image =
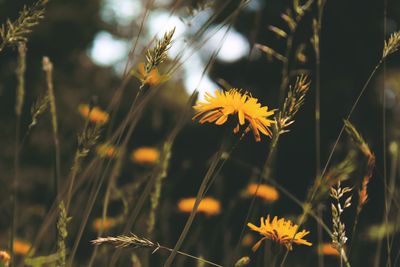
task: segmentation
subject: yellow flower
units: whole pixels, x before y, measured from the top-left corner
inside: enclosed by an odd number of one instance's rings
[[[258,232],[265,237],[263,237],[252,247],[253,251],[256,251],[265,239],[269,239],[278,243],[285,246],[288,250],[292,250],[292,243],[300,244],[309,246],[313,245],[311,243],[303,239],[309,232],[305,230],[297,232],[298,226],[294,224],[289,220],[282,218],[278,220],[276,216],[273,219],[271,223],[269,214],[265,220],[261,216],[260,222],[260,226],[258,227],[251,223],[248,223],[247,226],[254,231]]]
[[[317,249],[317,253],[320,254],[328,256],[340,256],[340,255],[337,249],[333,247],[332,243],[322,243],[324,244],[319,245]]]
[[[219,201],[213,198],[209,197],[206,197],[201,200],[197,210],[199,213],[203,213],[207,215],[216,215],[220,213],[221,211],[221,206]],[[193,209],[196,199],[197,198],[188,198],[184,199],[181,199],[178,203],[178,207],[179,211],[186,213],[190,213]]]
[[[114,158],[118,156],[119,154],[119,149],[111,145],[107,144],[101,144],[96,147],[96,153],[101,157],[105,157]]]
[[[14,240],[13,249],[15,254],[20,255],[26,255],[29,251],[31,247],[31,244],[28,243],[20,240],[19,239],[15,239],[17,240]]]
[[[116,220],[111,218],[106,218],[103,222],[103,219],[101,218],[95,218],[92,225],[93,227],[93,229],[98,231],[101,230],[106,230],[110,229],[116,225],[117,223],[117,221]]]
[[[0,251],[0,265],[1,267],[3,263],[5,265],[3,266],[8,266],[9,262],[10,262],[11,258],[9,253],[5,251]]]
[[[140,147],[133,151],[131,155],[131,160],[136,163],[146,165],[151,165],[157,163],[160,155],[160,153],[156,148],[150,147]]]
[[[198,102],[194,107],[198,112],[193,118],[203,117],[198,121],[201,123],[207,122],[216,124],[217,125],[221,125],[225,123],[230,115],[237,115],[237,121],[236,126],[233,131],[236,135],[243,126],[245,134],[252,129],[256,142],[261,141],[260,132],[265,135],[271,137],[272,134],[269,128],[275,121],[267,118],[275,113],[273,111],[269,111],[267,106],[262,107],[258,100],[246,92],[242,93],[236,89],[231,89],[227,92],[216,90],[215,93],[215,97],[208,93],[205,96],[205,102]]]
[[[90,109],[89,105],[85,104],[81,104],[78,108],[80,114],[85,118],[87,118],[94,123],[103,124],[107,123],[109,119],[109,114],[98,107],[93,107]]]
[[[145,64],[143,62],[138,64],[138,68],[137,72],[132,70],[132,74],[139,79],[145,84],[152,85],[157,85],[164,82],[168,79],[168,75],[160,75],[157,68],[154,68],[150,70],[151,71],[147,73],[145,68]]]
[[[248,185],[246,189],[246,193],[251,196],[253,196],[256,192],[256,196],[266,201],[267,202],[273,202],[279,199],[279,192],[273,187],[267,185],[261,184],[259,186],[255,183],[252,183]],[[258,186],[258,191],[257,189]]]

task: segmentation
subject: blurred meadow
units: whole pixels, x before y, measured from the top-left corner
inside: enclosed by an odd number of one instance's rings
[[[400,1],[390,0],[345,1],[307,0],[0,0],[0,267],[39,266],[236,266],[400,266],[400,51]]]

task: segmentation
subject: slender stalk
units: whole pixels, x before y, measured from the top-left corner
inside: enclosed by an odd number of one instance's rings
[[[240,248],[240,244],[244,235],[245,229],[246,229],[246,225],[250,218],[252,212],[254,208],[257,194],[261,183],[263,179],[264,178],[270,180],[269,176],[270,172],[270,165],[275,154],[279,139],[280,134],[279,133],[279,132],[275,130],[272,136],[272,139],[268,155],[266,161],[265,161],[260,173],[259,176],[257,183],[257,187],[252,197],[252,199],[246,215],[238,241],[237,241],[233,255],[230,261],[230,265],[235,261],[235,257],[237,254]]]
[[[378,63],[377,63],[364,84],[361,90],[351,108],[346,118],[346,121],[350,119],[357,105],[367,88],[372,78],[383,62],[383,59],[380,59]],[[326,173],[326,172],[331,161],[335,150],[345,129],[344,123],[335,141],[332,149],[329,155],[321,174],[318,179],[322,179]],[[316,187],[311,195],[310,200],[314,200],[313,199],[318,189],[318,187]]]
[[[194,256],[180,251],[176,251],[176,253],[190,258],[195,259],[202,262],[212,265],[212,266],[223,267],[223,266],[209,261],[201,258],[197,257]],[[170,248],[162,246],[160,246],[160,249],[163,249],[168,251],[173,252],[174,250]]]
[[[318,241],[318,245],[321,245],[323,242],[323,235],[322,228],[320,224],[319,223],[317,229]],[[318,265],[319,267],[323,267],[324,265],[324,258],[323,253],[319,253],[318,258]],[[317,214],[319,218],[321,218],[323,214],[322,209],[323,211],[323,205],[318,205],[317,210]]]
[[[204,196],[210,181],[214,180],[214,176],[215,178],[228,158],[225,154],[227,147],[226,140],[224,139],[218,151],[214,156],[211,164],[205,176],[204,177],[197,194],[193,209],[189,216],[189,217],[179,238],[173,250],[165,262],[164,267],[170,267],[177,253],[186,237],[193,222],[199,206],[201,201]],[[232,151],[229,152],[228,155],[230,155]],[[221,168],[217,168],[219,164]]]
[[[43,68],[46,75],[46,81],[48,93],[49,98],[52,121],[53,139],[55,152],[55,171],[53,183],[55,199],[57,200],[60,177],[60,151],[59,138],[57,118],[56,102],[55,99],[53,81],[53,65],[48,57],[44,57],[42,62]]]
[[[289,82],[290,79],[289,74],[289,57],[291,56],[291,52],[293,44],[294,32],[295,34],[296,29],[293,29],[288,36],[286,42],[286,47],[285,54],[284,56],[286,60],[283,61],[282,71],[281,74],[281,78],[279,102],[280,104],[283,100],[285,95],[285,91]]]
[[[25,83],[26,61],[26,43],[19,43],[18,48],[18,66],[16,72],[17,78],[16,99],[15,106],[16,122],[15,126],[14,167],[14,179],[12,184],[11,203],[11,211],[12,213],[11,217],[10,240],[9,247],[11,254],[10,266],[12,267],[15,265],[14,254],[14,241],[16,233],[17,225],[17,199],[19,179],[20,165],[20,136],[21,118],[24,100],[25,92]]]
[[[383,148],[382,152],[383,164],[383,177],[386,185],[387,183],[387,147],[386,124],[386,98],[385,94],[386,88],[386,60],[383,64],[383,79],[382,102],[382,144]],[[384,193],[385,199],[385,224],[387,228],[388,226],[389,215],[390,209],[390,197],[385,189]],[[386,40],[387,30],[387,5],[388,1],[384,0],[383,21],[384,21],[383,26],[383,40]],[[385,266],[392,267],[391,260],[391,249],[389,233],[387,233],[386,236],[387,260],[387,265]]]

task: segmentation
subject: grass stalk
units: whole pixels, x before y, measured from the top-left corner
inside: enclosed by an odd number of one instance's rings
[[[52,126],[53,135],[54,149],[55,160],[54,164],[55,170],[53,181],[55,199],[57,199],[59,187],[60,177],[61,176],[60,171],[60,150],[59,135],[57,115],[56,103],[55,99],[53,81],[53,65],[48,57],[44,57],[42,63],[43,69],[46,75],[47,94],[48,94],[50,106]]]
[[[18,44],[18,64],[16,72],[17,78],[16,101],[15,106],[16,122],[15,126],[14,165],[14,177],[12,185],[11,200],[11,216],[10,239],[9,246],[11,259],[10,260],[10,267],[15,266],[14,247],[14,241],[17,229],[17,209],[18,205],[17,203],[20,169],[20,138],[21,118],[24,100],[25,92],[25,83],[26,61],[26,44],[22,42]]]
[[[177,242],[173,250],[169,256],[164,264],[164,267],[170,267],[178,251],[182,245],[188,233],[193,222],[199,206],[201,201],[204,197],[207,189],[210,185],[209,183],[214,180],[214,177],[216,177],[222,168],[222,167],[228,158],[232,151],[226,152],[228,147],[227,140],[224,138],[219,149],[215,154],[213,158],[212,162],[206,174],[203,179],[198,191],[194,205],[193,209],[190,214],[183,229]]]

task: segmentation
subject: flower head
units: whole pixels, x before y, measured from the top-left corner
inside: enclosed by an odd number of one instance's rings
[[[338,251],[333,245],[332,243],[324,243],[320,245],[319,245],[317,249],[317,253],[322,255],[331,256],[340,256],[339,252]]]
[[[79,112],[83,117],[88,119],[93,122],[99,124],[104,124],[108,122],[109,118],[109,114],[98,107],[95,106],[91,108],[86,104],[80,104],[78,108]]]
[[[205,102],[197,102],[197,105],[193,107],[199,112],[192,118],[194,119],[201,117],[198,122],[202,123],[206,122],[213,123],[217,125],[221,125],[225,123],[230,115],[237,115],[237,121],[236,126],[233,131],[234,133],[238,133],[241,127],[244,128],[245,134],[252,129],[256,142],[261,141],[260,132],[265,135],[271,137],[272,133],[269,128],[275,121],[267,118],[275,113],[273,111],[269,111],[267,106],[262,107],[258,100],[246,92],[242,93],[236,89],[231,89],[227,92],[215,90],[215,97],[208,93],[205,96]]]
[[[160,155],[160,151],[155,148],[151,147],[141,147],[134,150],[131,155],[131,160],[136,163],[138,164],[147,165],[152,165],[158,162],[158,161]]]
[[[112,218],[107,218],[104,220],[101,218],[95,218],[92,225],[93,227],[93,229],[98,231],[101,230],[107,230],[112,228],[117,224],[117,220],[116,220]]]
[[[96,147],[96,152],[99,156],[105,158],[103,157],[114,158],[118,156],[120,152],[119,149],[114,146],[107,144],[101,144]]]
[[[11,258],[9,253],[5,251],[0,251],[0,266],[8,266],[9,262],[10,262]]]
[[[15,254],[22,255],[26,255],[29,251],[32,245],[27,242],[17,239],[14,240],[13,249]]]
[[[146,70],[145,65],[144,63],[140,63],[139,62],[137,71],[132,71],[132,74],[140,80],[143,84],[147,84],[152,86],[157,85],[164,82],[168,79],[168,75],[160,75],[158,70],[157,67],[152,68],[148,73]]]
[[[215,215],[219,214],[221,210],[221,206],[219,201],[213,198],[209,197],[204,197],[201,201],[198,207],[198,212],[203,213],[207,215]],[[178,207],[179,211],[186,213],[190,213],[192,210],[194,206],[196,199],[197,198],[187,198],[185,199],[181,199],[178,203]]]
[[[273,202],[279,199],[279,193],[274,187],[262,184],[258,185],[257,183],[252,183],[247,186],[246,190],[246,194],[252,196],[256,193],[256,196],[266,201],[267,202]],[[258,186],[258,191],[257,189]]]
[[[313,245],[311,243],[303,239],[309,232],[305,230],[298,232],[298,225],[293,224],[290,220],[286,220],[283,218],[279,219],[275,216],[271,222],[269,214],[265,220],[261,216],[260,222],[260,226],[258,227],[251,223],[248,223],[247,226],[252,230],[260,233],[264,237],[259,240],[253,247],[253,251],[257,250],[261,244],[265,239],[269,239],[278,243],[285,246],[288,250],[292,250],[292,243],[300,244],[309,246]]]

